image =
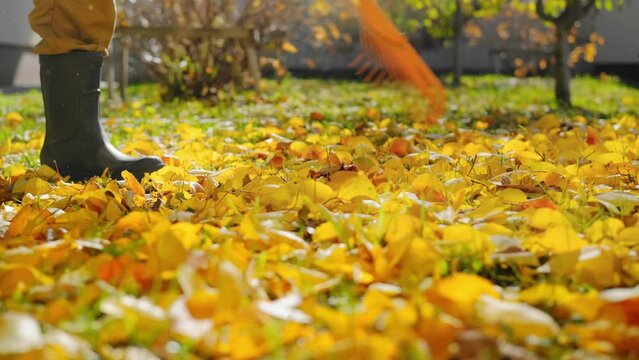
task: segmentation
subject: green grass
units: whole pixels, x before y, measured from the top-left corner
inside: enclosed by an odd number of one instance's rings
[[[162,101],[160,87],[153,84],[132,85],[130,89],[131,100],[128,104],[103,99],[102,116],[118,120],[106,126],[114,145],[120,146],[130,140],[134,129],[145,122],[145,134],[158,139],[172,133],[177,123],[186,123],[210,131],[230,127],[241,129],[251,123],[279,122],[295,115],[307,119],[312,112],[322,113],[325,121],[335,122],[341,127],[356,129],[367,126],[366,111],[373,109],[398,123],[409,123],[423,116],[424,103],[412,90],[396,86],[376,86],[355,81],[329,80],[304,80],[289,78],[280,81],[266,80],[260,98],[251,91],[224,94],[217,105],[195,100]],[[473,126],[476,120],[490,120],[493,128],[517,129],[522,117],[532,120],[550,112],[565,116],[583,115],[590,121],[609,118],[619,114],[639,114],[639,89],[631,87],[612,77],[606,78],[579,77],[573,80],[574,109],[560,110],[553,100],[552,80],[543,78],[519,79],[496,75],[465,76],[462,88],[449,89],[449,105],[446,117],[463,126]],[[15,142],[28,142],[34,132],[44,131],[44,117],[40,91],[34,90],[25,93],[6,95],[0,94],[0,120],[11,111],[19,112],[26,120],[13,129],[0,122],[0,146],[10,138]],[[5,164],[19,163],[32,167],[38,164],[37,151],[26,150],[18,156],[14,154],[3,158]],[[256,139],[234,139],[248,143]],[[433,128],[434,133],[448,130]]]
[[[520,79],[495,75],[477,76],[464,77],[463,88],[451,90],[451,103],[453,107],[449,116],[477,116],[484,112],[488,114],[505,115],[537,116],[549,112],[557,112],[569,115],[583,115],[587,117],[594,117],[605,118],[624,113],[639,114],[639,89],[626,85],[614,77],[597,78],[591,77],[579,77],[573,80],[571,89],[573,93],[573,109],[565,110],[559,109],[554,100],[553,80],[546,78],[534,78]]]
[[[160,136],[171,131],[176,123],[187,123],[204,129],[231,126],[241,128],[252,122],[267,122],[286,117],[300,116],[306,119],[311,112],[321,113],[327,121],[333,121],[345,127],[355,129],[366,124],[362,122],[368,109],[374,109],[399,123],[413,121],[423,108],[423,102],[410,90],[394,86],[379,87],[354,81],[326,80],[304,80],[288,78],[278,82],[271,80],[266,81],[260,99],[253,92],[225,93],[217,105],[195,100],[163,102],[161,98],[160,88],[152,84],[133,85],[130,89],[132,101],[127,104],[103,100],[103,117],[118,119],[117,126],[107,127],[116,145],[128,139],[132,129],[142,122],[152,122],[150,136]],[[575,108],[568,110],[559,109],[553,100],[552,80],[544,78],[519,79],[499,75],[465,76],[462,88],[449,89],[449,109],[446,116],[464,126],[472,126],[475,120],[490,118],[495,127],[515,129],[518,125],[517,119],[523,117],[533,120],[550,111],[565,116],[583,115],[590,121],[607,118],[620,114],[639,114],[639,89],[626,85],[614,77],[605,78],[581,77],[574,79],[572,86]],[[12,111],[18,111],[26,120],[13,130],[4,124],[0,128],[0,144],[4,144],[10,136],[14,140],[23,141],[30,136],[33,130],[44,130],[42,102],[39,91],[33,90],[25,93],[6,95],[0,94],[0,118]],[[32,154],[25,154],[27,162],[36,161]]]
[[[339,117],[339,120],[349,120],[349,116],[365,107],[378,108],[391,115],[400,116],[406,112],[405,105],[414,105],[414,100],[407,96],[410,91],[401,90],[396,87],[377,87],[352,81],[284,79],[280,82],[266,81],[262,101],[255,102],[252,93],[226,94],[218,107],[195,101],[161,102],[159,87],[149,84],[131,86],[130,92],[135,102],[143,108],[143,115],[159,115],[165,117],[225,117],[229,118],[265,117],[274,115],[283,106],[292,113],[318,111],[325,115]],[[607,117],[622,113],[639,114],[639,90],[623,83],[613,77],[604,78],[580,77],[573,80],[572,85],[574,108],[567,111],[559,110],[554,102],[552,80],[547,78],[532,78],[520,79],[498,75],[464,76],[462,88],[449,90],[450,109],[447,115],[451,119],[467,117],[474,119],[489,115],[512,115],[535,116],[549,111],[603,117]],[[0,96],[0,115],[17,110],[27,119],[34,119],[43,116],[39,91],[34,90],[25,93]],[[134,107],[107,106],[104,113],[106,117],[133,116],[135,111]]]

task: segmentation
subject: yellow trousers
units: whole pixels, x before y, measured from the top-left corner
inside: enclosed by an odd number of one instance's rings
[[[43,40],[35,47],[34,52],[38,54],[49,55],[63,54],[75,51],[106,52],[112,40],[116,17],[116,9],[115,0],[34,0],[35,7],[28,17],[32,28]]]

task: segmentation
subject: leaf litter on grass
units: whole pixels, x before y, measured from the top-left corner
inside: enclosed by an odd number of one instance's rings
[[[321,109],[297,93],[277,94],[277,88],[268,88],[265,99],[246,107],[209,109],[196,102],[168,104],[158,109],[144,104],[108,109],[110,116],[123,119],[106,123],[127,153],[161,155],[168,166],[140,181],[124,172],[122,182],[99,177],[78,185],[65,182],[51,169],[34,167],[16,155],[37,153],[43,137],[41,124],[12,112],[6,125],[16,129],[2,147],[3,176],[0,182],[0,356],[24,359],[57,358],[320,358],[471,358],[476,357],[547,358],[639,355],[639,261],[638,123],[634,114],[619,114],[600,119],[556,112],[529,116],[520,128],[499,128],[490,121],[465,129],[452,120],[431,129],[402,112],[397,90],[372,91],[365,86],[331,85],[345,96],[321,100]],[[244,121],[207,120],[225,117]]]

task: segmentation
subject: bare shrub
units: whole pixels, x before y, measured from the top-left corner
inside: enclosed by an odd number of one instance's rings
[[[246,41],[254,41],[257,47],[270,53],[281,47],[295,22],[304,19],[304,11],[303,0],[233,0],[118,0],[120,9],[120,27],[159,27],[193,29],[207,28],[222,29],[242,29],[253,30],[252,39],[245,39],[214,37],[197,34],[193,36],[182,36],[180,33],[129,38],[134,55],[144,64],[157,80],[164,85],[166,98],[183,97],[191,97],[216,99],[219,90],[227,90],[233,87],[244,87],[254,84],[250,75],[246,49]]]

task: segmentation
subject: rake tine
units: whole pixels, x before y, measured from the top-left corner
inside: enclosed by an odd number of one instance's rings
[[[372,60],[368,60],[356,73],[356,74],[354,75],[359,76],[363,74],[373,65],[373,61]]]
[[[384,80],[384,78],[389,74],[385,71],[381,71],[376,77],[373,83],[378,86],[381,86]]]
[[[348,66],[349,68],[353,68],[355,67],[364,60],[366,59],[366,55],[362,54],[359,54]]]
[[[382,69],[381,66],[377,65],[364,77],[363,81],[367,82],[371,82]]]

